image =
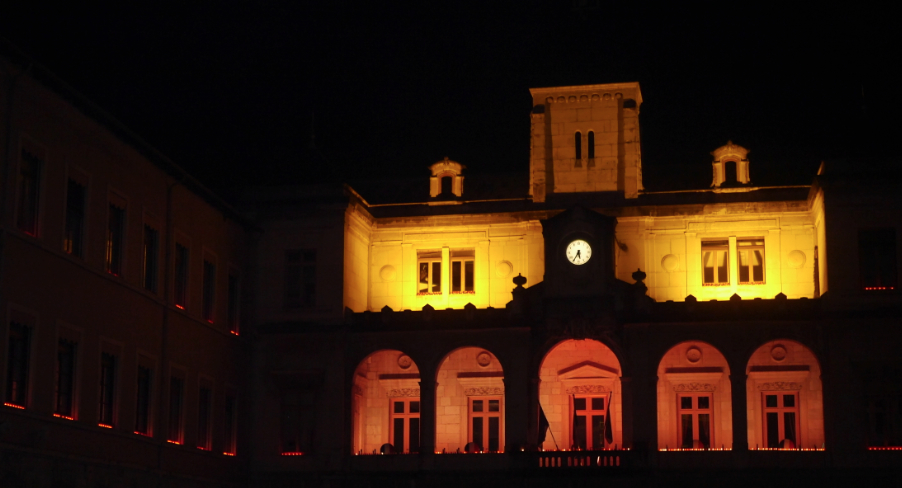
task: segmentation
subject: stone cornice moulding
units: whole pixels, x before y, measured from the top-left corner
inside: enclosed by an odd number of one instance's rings
[[[390,389],[388,392],[388,398],[413,397],[420,397],[420,388],[397,388],[395,389]]]

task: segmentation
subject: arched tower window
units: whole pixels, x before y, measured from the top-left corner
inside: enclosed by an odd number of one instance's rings
[[[749,150],[729,141],[726,145],[722,146],[711,152],[714,157],[712,164],[713,174],[712,187],[720,187],[723,183],[747,185],[751,183],[749,173],[749,163],[747,156]]]
[[[594,131],[589,131],[587,135],[587,148],[588,158],[592,159],[595,158],[595,142]]]
[[[462,198],[464,177],[461,172],[467,167],[457,162],[453,161],[446,157],[441,161],[437,162],[430,166],[430,170],[432,174],[430,178],[430,197],[434,198],[440,195],[447,197],[454,196]]]
[[[734,161],[726,161],[724,164],[724,179],[723,183],[729,184],[738,182],[737,175],[737,163]]]
[[[582,144],[581,140],[582,138],[580,132],[576,132],[574,137],[575,145],[575,157],[577,160],[582,159]]]
[[[452,193],[452,175],[446,175],[441,177],[441,190],[440,195],[450,196]]]

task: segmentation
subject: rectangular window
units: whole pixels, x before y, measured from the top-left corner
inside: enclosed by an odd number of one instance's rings
[[[19,229],[33,236],[37,236],[38,224],[38,213],[40,182],[43,163],[40,158],[23,149],[21,154],[18,181],[18,196],[16,222]]]
[[[198,415],[197,438],[197,448],[204,450],[210,450],[210,426],[212,402],[212,393],[210,387],[200,387],[198,397]]]
[[[500,452],[501,426],[501,407],[502,401],[501,397],[469,397],[469,415],[470,419],[469,440],[472,444],[472,449],[476,452]]]
[[[397,453],[419,453],[420,426],[420,403],[418,398],[414,399],[402,398],[392,398],[390,401],[392,406],[390,415],[391,443]]]
[[[741,239],[737,241],[738,266],[739,284],[765,284],[765,272],[764,239]]]
[[[64,418],[73,419],[74,391],[76,348],[76,344],[70,341],[61,339],[58,344],[56,372],[55,376],[56,382],[55,388],[56,402],[54,413],[57,416]]]
[[[887,391],[875,391],[867,399],[867,411],[869,423],[868,435],[869,441],[869,447],[895,447],[902,446],[902,401],[900,401],[900,393],[891,391],[898,377],[898,372],[892,378],[884,384]]]
[[[573,397],[573,418],[572,441],[571,445],[578,449],[587,450],[597,450],[604,449],[605,444],[604,433],[605,435],[606,398],[595,396]]]
[[[289,390],[282,393],[281,416],[281,446],[283,454],[302,454],[309,453],[312,443],[313,420],[311,414],[314,397],[312,392],[304,390]]]
[[[681,449],[709,449],[712,444],[711,427],[712,423],[713,401],[711,394],[678,394],[679,440]]]
[[[79,257],[83,257],[83,240],[85,216],[86,196],[86,187],[69,178],[67,188],[66,219],[65,223],[64,240],[64,250],[71,255]]]
[[[227,394],[225,398],[225,404],[223,424],[224,430],[223,436],[224,448],[224,454],[229,455],[235,455],[236,451],[236,411],[237,405],[236,398],[232,395]]]
[[[203,291],[202,314],[204,319],[210,323],[214,322],[215,289],[216,277],[216,265],[205,259],[203,263]]]
[[[189,252],[188,248],[180,244],[176,243],[175,248],[175,271],[174,298],[176,307],[183,309],[187,308],[188,288]]]
[[[125,220],[126,212],[124,208],[114,203],[110,203],[109,208],[109,216],[106,249],[106,270],[111,274],[118,276],[122,274],[122,264],[125,228]]]
[[[152,385],[152,372],[149,367],[139,366],[137,373],[137,386],[136,409],[135,432],[139,434],[148,436],[151,435],[150,428],[150,413]]]
[[[231,333],[238,335],[240,326],[239,307],[240,292],[238,276],[230,272],[228,276],[228,300],[227,309],[229,329]]]
[[[31,328],[23,324],[11,321],[9,333],[6,394],[6,405],[25,408],[27,403]]]
[[[766,392],[762,393],[763,398],[764,426],[764,434],[767,447],[772,448],[791,449],[798,446],[800,440],[798,436],[799,428],[799,398],[797,392]]]
[[[729,240],[723,240],[721,241],[702,241],[702,248],[703,280],[703,286],[720,286],[729,285]]]
[[[423,252],[418,254],[418,295],[424,295],[441,294],[442,290],[442,254],[439,250],[438,252]]]
[[[451,251],[451,294],[470,294],[475,293],[474,289],[475,278],[474,274],[475,270],[474,264],[475,260],[473,249],[464,251]]]
[[[285,307],[289,309],[308,308],[315,306],[316,292],[316,250],[287,250],[285,254],[285,284],[284,293]]]
[[[145,224],[144,228],[143,251],[143,265],[144,289],[156,294],[158,287],[159,236],[159,231],[150,226]]]
[[[116,393],[116,377],[117,359],[114,355],[107,353],[101,353],[101,360],[100,388],[99,401],[99,424],[105,427],[112,427],[115,421],[114,416]]]
[[[184,399],[184,379],[174,376],[170,378],[169,411],[169,420],[167,436],[167,440],[172,443],[178,444],[182,444],[182,407]]]
[[[867,290],[894,290],[897,285],[896,233],[894,228],[885,228],[881,229],[860,230],[858,234],[860,279],[862,289]]]

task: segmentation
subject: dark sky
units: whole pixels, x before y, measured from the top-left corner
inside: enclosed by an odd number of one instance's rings
[[[683,186],[704,187],[710,183],[710,151],[730,139],[750,149],[752,180],[757,183],[808,182],[822,159],[851,157],[867,146],[892,157],[892,145],[902,131],[900,112],[899,38],[892,13],[856,5],[842,9],[773,7],[760,2],[746,8],[689,10],[679,1],[644,7],[636,3],[577,0],[501,2],[419,2],[416,7],[391,5],[395,2],[326,1],[186,2],[142,8],[131,5],[101,8],[71,2],[61,10],[43,2],[5,2],[0,8],[0,34],[56,73],[214,189],[232,190],[248,184],[428,175],[427,165],[447,156],[468,166],[468,174],[528,171],[530,87],[639,81],[644,95],[640,119],[646,188],[661,189]],[[310,150],[311,120],[315,120],[317,157]]]

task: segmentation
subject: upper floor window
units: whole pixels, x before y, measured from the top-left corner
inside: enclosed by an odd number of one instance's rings
[[[413,399],[401,398],[394,398],[390,400],[392,406],[390,419],[391,437],[394,449],[398,452],[402,452],[415,453],[419,452],[420,424],[420,403],[418,398]]]
[[[98,418],[100,426],[111,427],[114,425],[115,404],[116,400],[116,380],[117,358],[115,355],[104,352],[101,356],[100,390],[99,397],[99,414]]]
[[[284,294],[285,306],[288,309],[307,308],[315,306],[316,290],[316,250],[289,250],[285,252],[285,279]]]
[[[678,397],[679,433],[679,441],[681,449],[707,449],[711,447],[712,419],[713,403],[711,393],[689,394],[680,393]]]
[[[578,396],[573,398],[572,446],[576,449],[589,450],[603,449],[605,445],[606,415],[607,415],[606,402],[607,398],[599,396]]]
[[[72,419],[73,417],[75,374],[75,365],[76,343],[66,340],[60,339],[58,344],[57,355],[56,376],[56,403],[54,413],[57,416],[64,418]]]
[[[153,293],[157,293],[159,249],[159,231],[150,226],[145,224],[144,228],[143,249],[143,268],[144,288]]]
[[[574,137],[575,151],[575,159],[582,159],[582,136],[580,132],[576,132]]]
[[[884,228],[880,229],[860,230],[858,234],[860,278],[862,289],[867,290],[894,290],[897,284],[896,237],[894,228]]]
[[[110,203],[106,247],[106,270],[110,273],[117,276],[121,275],[122,271],[122,263],[125,232],[125,220],[126,212],[124,207],[114,203]]]
[[[187,308],[188,288],[189,252],[188,248],[180,244],[176,243],[175,248],[175,271],[174,294],[174,299],[176,307],[183,309]]]
[[[64,241],[63,246],[65,251],[70,254],[79,257],[83,257],[83,240],[85,216],[86,195],[86,191],[85,187],[74,180],[70,178],[67,185],[66,219],[65,224]]]
[[[703,282],[704,286],[714,286],[729,285],[730,281],[729,276],[729,240],[720,240],[718,241],[703,241],[701,246],[702,250]]]
[[[442,294],[442,254],[440,250],[433,252],[422,252],[418,254],[418,295]]]
[[[595,140],[594,131],[589,131],[587,134],[587,156],[590,160],[595,158]]]
[[[469,415],[470,419],[469,440],[472,445],[467,452],[499,452],[501,446],[500,441],[502,434],[501,428],[502,398],[498,397],[469,397]]]
[[[474,263],[475,259],[473,250],[462,250],[460,251],[451,251],[451,293],[456,294],[475,293],[475,267]]]
[[[216,265],[205,259],[203,263],[203,292],[202,313],[203,319],[210,323],[214,323],[215,290],[216,276]]]
[[[150,435],[150,422],[152,382],[152,371],[150,367],[143,365],[139,365],[137,372],[137,387],[136,404],[135,433],[143,435]]]
[[[21,154],[18,181],[18,194],[16,222],[19,229],[36,237],[38,228],[38,215],[41,172],[43,168],[43,161],[38,157],[23,149]]]
[[[767,448],[794,448],[798,445],[799,419],[799,403],[798,392],[782,391],[778,392],[763,392],[764,431]]]
[[[238,276],[231,271],[228,276],[228,291],[227,318],[230,332],[238,336],[240,322],[239,309],[240,289]]]
[[[8,347],[7,372],[6,395],[5,401],[7,405],[21,408],[25,408],[27,403],[31,328],[26,325],[16,322],[11,322],[9,330]]]
[[[198,396],[198,415],[197,438],[197,443],[196,447],[203,450],[210,450],[211,439],[210,432],[210,425],[212,402],[212,392],[210,386],[203,386],[199,389]]]
[[[237,402],[235,396],[231,394],[227,394],[225,398],[225,405],[223,423],[223,435],[224,449],[223,453],[227,455],[235,455],[236,451],[236,446],[235,435],[237,424],[236,410],[237,406]]]
[[[314,398],[313,392],[304,390],[288,390],[283,392],[281,400],[281,450],[283,454],[296,454],[309,453],[312,447],[313,433],[312,411]]]
[[[739,279],[739,284],[762,284],[765,282],[764,239],[739,239],[737,243],[738,271]]]
[[[171,376],[170,380],[169,401],[169,420],[167,436],[167,441],[171,443],[182,444],[183,440],[182,422],[184,395],[184,379],[177,376]]]

